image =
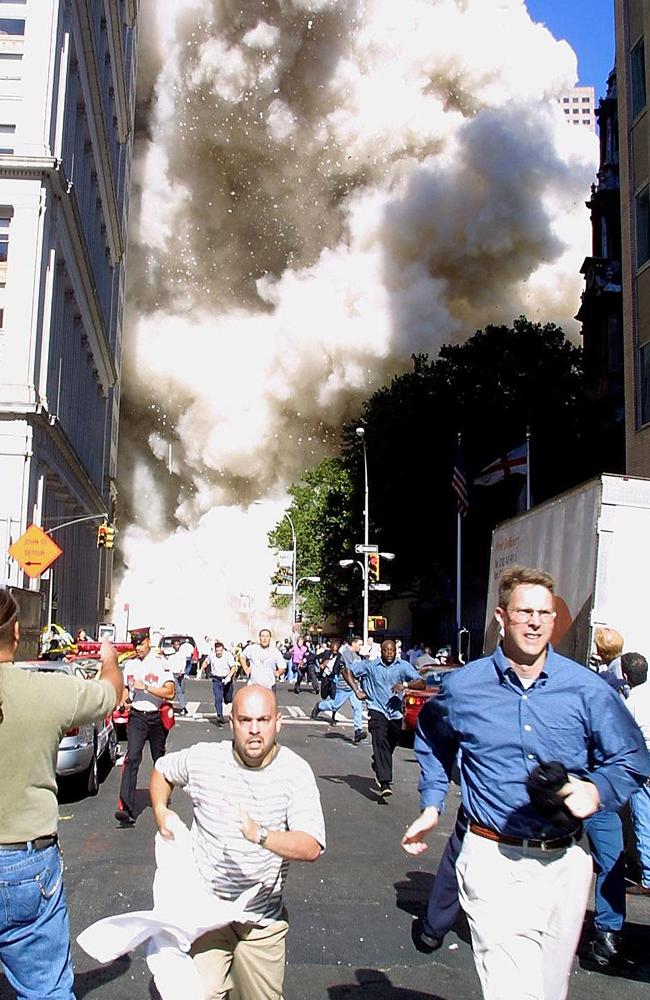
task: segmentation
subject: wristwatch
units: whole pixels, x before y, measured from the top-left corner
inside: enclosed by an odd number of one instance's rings
[[[150,688],[149,682],[145,681],[144,682],[144,688],[145,692],[149,692]]]
[[[267,827],[258,824],[258,828],[257,845],[264,847],[269,834],[269,831]]]

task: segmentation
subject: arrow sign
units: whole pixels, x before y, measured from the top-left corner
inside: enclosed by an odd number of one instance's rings
[[[355,553],[358,554],[374,554],[378,553],[378,544],[370,544],[366,545],[362,544],[355,544]]]
[[[369,591],[391,591],[391,584],[387,583],[369,583]]]
[[[31,524],[21,537],[9,547],[8,551],[10,556],[17,561],[25,573],[32,578],[38,577],[62,554],[62,550],[44,530],[35,524]]]

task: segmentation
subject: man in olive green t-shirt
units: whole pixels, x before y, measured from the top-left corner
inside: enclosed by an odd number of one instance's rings
[[[0,962],[8,979],[19,996],[39,997],[43,1000],[74,1000],[69,928],[66,899],[62,881],[63,865],[57,838],[58,804],[55,766],[59,743],[65,731],[105,717],[121,701],[123,682],[115,651],[107,641],[101,647],[101,680],[89,681],[63,674],[45,674],[22,670],[13,665],[20,638],[19,608],[10,591],[0,587],[0,878],[4,907],[0,907]]]

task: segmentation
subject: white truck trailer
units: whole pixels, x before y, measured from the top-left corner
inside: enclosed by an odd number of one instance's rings
[[[613,626],[624,636],[626,651],[642,652],[650,660],[650,480],[616,475],[603,475],[500,524],[493,532],[484,645],[484,652],[489,654],[495,647],[499,635],[492,615],[497,604],[498,582],[502,572],[514,563],[543,568],[552,574],[556,582],[556,608],[558,612],[552,642],[558,651],[581,663],[588,663],[592,650],[593,632],[599,626]]]

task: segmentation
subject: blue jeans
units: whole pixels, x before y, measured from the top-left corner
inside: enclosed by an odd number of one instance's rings
[[[18,1000],[74,1000],[69,925],[65,892],[63,884],[63,862],[58,846],[54,845],[43,850],[0,851],[0,959],[7,978],[17,994]]]
[[[318,706],[319,710],[325,712],[336,712],[349,699],[353,711],[354,727],[356,731],[362,730],[363,726],[362,711],[362,703],[347,685],[343,686],[336,684],[334,697],[320,702]]]
[[[629,802],[641,865],[641,882],[644,887],[650,888],[650,786],[646,784],[637,790],[630,798]]]
[[[181,711],[186,708],[185,687],[185,682],[186,674],[175,674],[174,677],[175,689],[176,687],[175,695],[175,699],[179,704]]]
[[[594,926],[598,930],[608,930],[618,932],[622,930],[626,913],[624,848],[621,818],[616,811],[604,810],[593,815],[584,821],[584,829],[588,839],[596,869]]]
[[[216,713],[219,719],[223,717],[223,707],[224,701],[228,704],[232,703],[232,695],[233,685],[231,680],[226,683],[223,678],[212,677],[212,686]]]

